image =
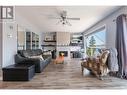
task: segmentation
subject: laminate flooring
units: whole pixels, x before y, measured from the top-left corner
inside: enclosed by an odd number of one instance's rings
[[[64,62],[66,63],[62,64],[54,64],[53,61],[46,67],[42,73],[36,73],[32,80],[24,82],[6,82],[2,81],[2,72],[1,70],[0,79],[0,89],[88,89],[86,90],[91,89],[127,89],[127,80],[122,79],[114,77],[108,76],[104,77],[104,80],[99,80],[93,75],[82,75],[81,72],[81,63],[80,59],[72,59],[70,60]]]

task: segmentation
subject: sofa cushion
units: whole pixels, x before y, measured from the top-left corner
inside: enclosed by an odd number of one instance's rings
[[[38,50],[19,50],[18,53],[19,54],[23,57],[28,57],[32,56],[41,55],[42,54],[42,50],[40,49],[36,49]]]
[[[51,55],[51,51],[46,51],[42,53],[44,54],[42,55]]]
[[[31,55],[31,53],[27,51],[23,51],[23,53],[22,53],[24,57],[25,57],[29,58]]]
[[[40,49],[36,49],[38,50],[31,50],[31,54],[32,56],[41,55],[42,54],[42,50]]]
[[[23,55],[23,51],[25,50],[18,50],[17,52],[20,56],[25,57]]]
[[[50,55],[43,55],[41,56],[45,59],[43,60],[50,58],[52,56]]]
[[[31,56],[28,58],[36,58],[34,59],[39,58],[40,60],[44,60],[42,56],[43,55],[39,55],[35,56]]]

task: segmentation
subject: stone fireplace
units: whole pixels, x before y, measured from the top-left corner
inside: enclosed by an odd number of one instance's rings
[[[66,60],[71,59],[71,52],[74,51],[79,51],[81,48],[78,46],[57,46],[56,49],[57,53],[56,51],[57,55],[58,58],[60,53],[64,53],[64,58],[65,60],[68,59]]]
[[[70,59],[70,48],[66,46],[57,46],[57,57],[58,57],[60,53],[64,53],[64,59]]]

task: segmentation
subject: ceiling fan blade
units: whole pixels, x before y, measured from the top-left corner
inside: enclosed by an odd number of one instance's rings
[[[69,23],[71,22],[66,21],[66,22],[69,26],[73,26]]]
[[[50,19],[62,19],[60,17],[55,15],[49,14],[41,14],[42,16],[47,18]]]
[[[80,20],[80,18],[68,18],[68,17],[65,19],[72,20]]]
[[[68,21],[68,25],[71,26],[73,26],[69,23]]]
[[[47,17],[50,19],[62,19],[59,17]]]
[[[60,20],[55,24],[57,25],[63,21],[61,20]]]

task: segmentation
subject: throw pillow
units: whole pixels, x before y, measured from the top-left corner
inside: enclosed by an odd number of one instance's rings
[[[40,55],[36,56],[31,56],[28,58],[38,58],[42,60],[44,60],[42,56],[43,55]]]
[[[43,52],[43,55],[51,55],[51,51],[45,51],[47,52]]]
[[[23,56],[27,58],[31,57],[30,56],[28,52],[24,51],[23,52]]]

